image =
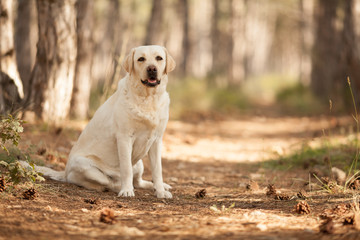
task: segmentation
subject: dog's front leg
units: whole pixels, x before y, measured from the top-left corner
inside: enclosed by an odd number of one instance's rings
[[[120,138],[117,138],[117,145],[119,160],[120,169],[121,189],[118,195],[118,197],[134,197],[133,178],[132,165],[131,158],[132,148],[130,142],[127,141]]]
[[[156,140],[151,147],[149,151],[149,157],[151,165],[152,173],[152,178],[157,197],[160,198],[172,198],[172,194],[170,192],[165,190],[163,181],[162,172],[161,153],[162,143],[161,138],[160,140]]]

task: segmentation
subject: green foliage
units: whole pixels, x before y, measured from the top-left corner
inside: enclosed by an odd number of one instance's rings
[[[170,110],[171,114],[171,118],[176,119],[181,118],[189,112],[197,112],[204,113],[214,111],[225,113],[232,113],[249,108],[250,104],[246,95],[242,92],[240,88],[224,88],[209,86],[205,79],[187,78],[185,79],[180,79],[169,84],[168,88],[171,101]]]
[[[7,181],[11,181],[12,183],[17,184],[21,182],[23,180],[28,181],[26,180],[30,180],[33,182],[40,181],[44,181],[45,179],[36,172],[33,164],[30,164],[31,168],[31,169],[26,168],[22,167],[20,163],[18,161],[10,163],[8,163],[4,161],[0,161],[0,165],[1,165],[7,169],[6,179]]]
[[[349,140],[345,143],[334,143],[332,144],[328,143],[324,143],[319,146],[313,147],[305,144],[302,148],[289,155],[279,157],[279,158],[267,161],[261,164],[263,167],[268,168],[282,170],[286,170],[291,168],[304,167],[311,168],[317,165],[321,166],[326,166],[330,161],[332,166],[336,167],[345,171],[349,170],[352,162],[356,154],[355,150],[357,145],[356,140]]]
[[[313,115],[323,113],[326,109],[326,105],[320,102],[312,93],[309,88],[299,83],[295,85],[285,88],[277,93],[276,100],[282,109],[282,111],[291,114],[297,114],[304,115],[302,114]]]
[[[17,160],[21,158],[28,161],[30,158],[30,154],[25,154],[17,148],[18,144],[20,140],[20,135],[23,131],[22,124],[25,122],[12,116],[11,114],[6,117],[1,118],[0,126],[0,130],[1,138],[0,146],[6,153],[6,155],[0,153],[0,165],[6,169],[5,178],[6,180],[11,182],[14,184],[18,184],[23,180],[27,181],[29,180],[33,182],[38,181],[42,181],[45,179],[36,172],[33,164],[30,163],[31,169],[24,168]],[[9,151],[5,145],[8,142],[12,143],[12,147]]]
[[[9,154],[9,152],[5,145],[6,142],[10,141],[13,145],[17,146],[19,142],[20,138],[20,133],[24,132],[23,131],[23,126],[22,128],[23,121],[17,118],[15,118],[11,115],[9,114],[6,118],[2,118],[0,124],[0,136],[1,138],[0,147],[4,150]]]
[[[235,110],[241,110],[249,108],[251,105],[248,99],[242,91],[238,88],[219,88],[221,89],[216,89],[212,91],[212,96],[213,94],[212,101],[212,105],[214,109],[223,112],[227,113],[231,112]]]

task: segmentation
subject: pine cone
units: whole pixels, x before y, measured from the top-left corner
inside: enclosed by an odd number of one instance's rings
[[[299,214],[309,214],[311,211],[310,207],[306,201],[300,201],[295,207],[295,211]]]
[[[28,200],[32,200],[36,198],[37,197],[37,193],[35,189],[33,188],[31,188],[27,190],[23,193],[23,198]]]
[[[268,191],[267,189],[266,195],[269,196],[275,195],[276,197],[276,190],[274,185],[273,184],[269,184],[267,187]]]
[[[289,200],[290,198],[291,197],[285,194],[278,194],[276,195],[275,196],[275,200]]]
[[[350,189],[355,190],[359,190],[360,188],[360,181],[357,179],[356,179],[350,183],[348,187]]]
[[[4,178],[2,178],[4,177],[0,178],[0,192],[6,191],[5,190],[6,186],[6,182]]]
[[[297,197],[301,199],[306,199],[307,198],[303,192],[301,191],[300,190],[297,194]]]
[[[98,200],[94,198],[89,198],[91,199],[84,199],[85,204],[86,203],[93,204],[98,204]]]
[[[206,195],[206,189],[202,189],[198,191],[195,195],[196,198],[204,198]]]
[[[355,213],[352,213],[344,218],[343,223],[345,225],[353,225],[355,229],[359,230],[360,228],[360,214],[357,212],[353,212]]]
[[[45,148],[40,148],[37,150],[37,154],[42,156],[43,155],[46,153],[47,149]]]
[[[100,221],[108,224],[112,224],[116,222],[115,215],[114,216],[114,211],[111,209],[106,208],[102,210],[100,214]]]

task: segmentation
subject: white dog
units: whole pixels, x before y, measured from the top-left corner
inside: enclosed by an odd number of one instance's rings
[[[59,172],[46,167],[36,166],[36,170],[53,179],[73,183],[88,188],[102,191],[107,189],[118,192],[118,196],[127,197],[134,197],[134,187],[154,189],[158,198],[172,198],[172,194],[168,191],[171,187],[163,182],[161,158],[162,138],[168,121],[169,111],[169,96],[166,90],[168,75],[175,67],[175,62],[164,47],[158,46],[142,46],[133,49],[125,59],[123,65],[128,74],[119,82],[117,90],[97,111],[80,136],[77,142],[71,150],[65,171]],[[142,176],[144,168],[142,160],[147,154],[150,160],[153,182],[143,180]]]

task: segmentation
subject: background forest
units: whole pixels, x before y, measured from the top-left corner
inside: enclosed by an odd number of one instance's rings
[[[310,114],[327,113],[329,98],[333,103],[333,112],[343,112],[352,106],[346,79],[350,77],[355,93],[360,87],[360,51],[358,46],[360,37],[360,0],[155,0],[150,1],[132,0],[53,0],[1,0],[1,43],[0,112],[4,114],[9,112],[29,110],[45,121],[57,123],[69,117],[80,119],[88,119],[100,104],[114,91],[117,81],[126,74],[121,67],[122,60],[131,48],[139,45],[156,44],[166,46],[177,62],[176,72],[171,74],[169,89],[172,101],[171,118],[185,118],[193,113],[207,113],[211,112],[234,113],[258,110],[271,111],[267,107],[276,104],[271,110],[294,114]]]
[[[304,239],[308,240],[331,239],[360,239],[360,121],[357,108],[360,102],[360,0],[0,0],[0,239],[207,239]],[[164,45],[177,62],[177,68],[169,75],[170,117],[163,139],[162,168],[164,181],[172,186],[173,199],[156,199],[153,190],[137,189],[134,198],[117,197],[115,192],[96,192],[68,183],[43,178],[32,169],[21,167],[18,159],[59,170],[65,169],[68,157],[81,132],[98,107],[114,92],[118,82],[126,74],[120,65],[131,48],[148,44]],[[144,179],[151,180],[150,161],[144,157]]]

